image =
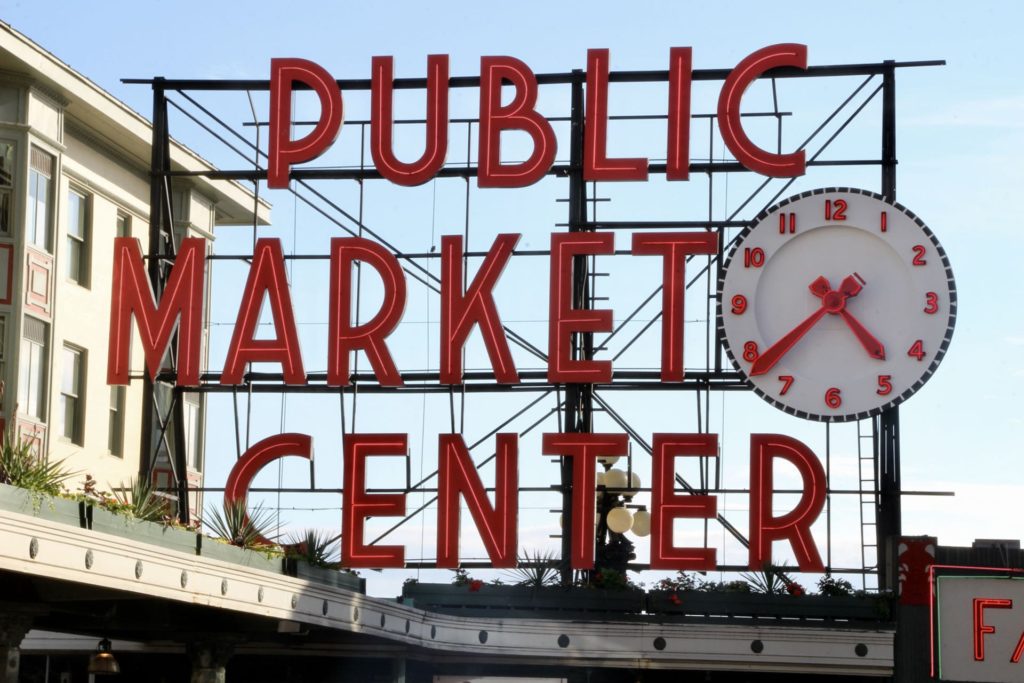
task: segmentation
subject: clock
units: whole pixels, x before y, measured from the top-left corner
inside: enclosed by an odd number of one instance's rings
[[[872,192],[847,187],[808,191],[785,200],[761,213],[738,237],[721,270],[718,286],[718,329],[729,357],[757,394],[775,406],[800,418],[822,421],[850,421],[870,417],[911,397],[934,373],[950,344],[956,316],[956,292],[952,270],[943,248],[924,222],[904,207]]]

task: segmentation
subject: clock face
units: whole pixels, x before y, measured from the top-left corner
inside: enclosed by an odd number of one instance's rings
[[[718,290],[718,325],[729,357],[758,394],[777,407],[799,417],[823,421],[846,421],[866,418],[903,401],[920,388],[936,369],[951,340],[956,315],[956,296],[953,275],[946,254],[930,230],[912,212],[869,191],[845,188],[831,188],[799,194],[763,212],[740,236],[724,264]]]

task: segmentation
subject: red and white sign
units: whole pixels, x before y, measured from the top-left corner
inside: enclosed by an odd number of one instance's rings
[[[968,568],[958,576],[955,568],[944,568],[945,572],[934,577],[932,675],[941,680],[1004,683],[1014,683],[1024,680],[1024,571],[1015,569],[991,570],[989,575],[978,575]]]

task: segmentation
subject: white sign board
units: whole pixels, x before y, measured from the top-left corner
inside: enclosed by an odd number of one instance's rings
[[[1024,679],[1024,577],[958,576],[940,576],[936,578],[935,626],[937,633],[937,650],[935,654],[935,673],[940,680],[1004,683],[1018,683]]]

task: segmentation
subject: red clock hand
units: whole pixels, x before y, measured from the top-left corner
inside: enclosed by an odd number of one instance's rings
[[[750,374],[755,375],[766,374],[819,320],[828,312],[828,308],[824,303],[820,308],[799,324],[756,358],[751,367]]]
[[[767,373],[826,313],[840,314],[871,357],[884,359],[884,348],[856,318],[845,309],[846,299],[857,296],[863,287],[864,281],[859,274],[855,273],[844,278],[838,290],[832,290],[828,281],[824,276],[820,276],[809,285],[810,292],[822,299],[822,306],[756,358],[752,364],[750,374],[754,376]]]
[[[848,311],[844,308],[839,313],[843,319],[855,335],[870,356],[877,359],[885,360],[885,350],[883,345]]]

